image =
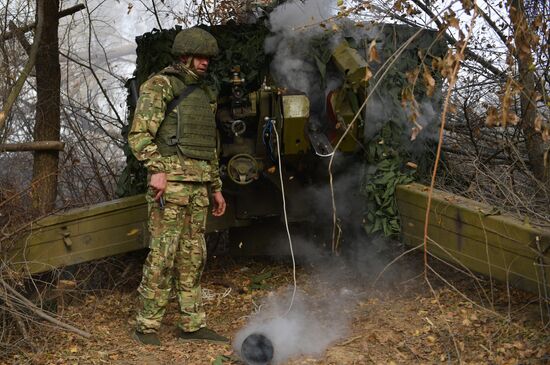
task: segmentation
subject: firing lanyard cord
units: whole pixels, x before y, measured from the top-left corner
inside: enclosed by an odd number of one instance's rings
[[[291,300],[288,308],[285,314],[285,316],[289,313],[293,305],[295,298],[297,290],[296,265],[293,247],[292,241],[290,233],[288,219],[287,214],[285,194],[282,169],[280,144],[279,137],[275,124],[275,120],[269,120],[272,125],[272,130],[275,134],[276,138],[278,156],[277,156],[280,181],[282,197],[284,218],[285,222],[285,226],[288,238],[289,244],[293,267],[293,291]]]

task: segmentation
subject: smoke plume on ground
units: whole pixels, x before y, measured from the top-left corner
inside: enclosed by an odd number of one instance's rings
[[[347,319],[342,304],[345,300],[346,292],[333,295],[330,302],[315,299],[299,291],[294,300],[291,310],[287,313],[292,295],[292,288],[280,295],[270,295],[261,306],[259,311],[252,316],[247,326],[240,330],[236,335],[233,345],[238,354],[242,357],[241,348],[243,341],[250,335],[254,333],[263,335],[269,339],[273,345],[274,351],[272,365],[280,364],[289,359],[300,356],[320,356],[328,346],[345,335],[349,321]]]

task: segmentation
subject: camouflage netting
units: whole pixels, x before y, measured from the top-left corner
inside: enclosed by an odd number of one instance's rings
[[[365,230],[370,233],[381,231],[387,236],[398,234],[400,229],[396,202],[394,196],[396,186],[418,180],[424,180],[429,174],[435,158],[436,141],[442,98],[441,92],[442,86],[441,76],[430,71],[433,58],[442,58],[447,50],[446,44],[437,38],[437,32],[423,31],[399,54],[399,48],[417,33],[418,29],[400,25],[386,25],[378,37],[382,46],[380,55],[381,63],[396,58],[392,65],[378,67],[372,70],[375,75],[369,84],[371,95],[365,114],[365,147],[364,160],[365,166],[362,192],[366,197]],[[435,82],[433,96],[426,95],[428,90],[422,79],[423,67],[430,72]],[[413,123],[413,119],[424,128],[417,138],[411,141]],[[413,103],[408,99],[411,94],[415,98]],[[373,88],[379,80],[379,87]],[[417,79],[413,78],[417,70]]]
[[[364,228],[369,233],[382,232],[386,237],[399,233],[400,229],[394,192],[397,185],[410,182],[428,175],[434,159],[435,140],[441,106],[441,77],[432,70],[432,61],[445,55],[448,46],[438,38],[438,33],[408,26],[391,24],[356,23],[349,21],[341,21],[334,27],[326,27],[324,31],[308,30],[302,33],[282,32],[267,40],[277,45],[273,46],[276,54],[271,68],[278,85],[305,91],[311,101],[310,120],[320,123],[321,130],[327,130],[326,96],[328,91],[342,85],[347,88],[346,95],[353,111],[357,112],[368,95],[368,104],[356,121],[363,134],[358,136],[364,148],[359,153],[363,166],[363,174],[361,190],[365,197],[364,218]],[[372,74],[366,92],[346,83],[344,76],[330,60],[333,50],[343,39],[367,61]],[[412,141],[414,121],[424,130]],[[434,85],[426,86],[423,73],[431,75]],[[376,53],[371,47],[374,41]],[[295,69],[300,65],[301,73]],[[289,67],[278,66],[286,63]]]
[[[257,89],[268,74],[269,64],[269,58],[263,51],[264,40],[268,33],[268,29],[260,24],[246,25],[227,24],[222,26],[203,27],[216,37],[220,48],[220,55],[212,60],[209,70],[208,82],[221,96],[230,94],[230,83],[231,69],[236,65],[240,66],[242,76],[246,81],[244,87],[246,92]],[[140,85],[152,75],[174,62],[171,52],[171,46],[176,35],[182,28],[177,26],[172,29],[160,31],[155,29],[136,38],[137,48],[136,69],[134,73],[136,84]],[[127,164],[118,181],[117,196],[121,197],[139,194],[146,191],[146,172],[142,165],[134,157],[126,144],[124,149],[127,159]],[[132,99],[130,88],[132,84],[128,83],[127,86],[129,90],[128,103],[129,108],[128,119],[128,124],[122,131],[123,137],[127,138],[132,119],[135,103]]]
[[[364,223],[367,233],[382,232],[388,236],[400,232],[394,193],[396,185],[413,181],[420,176],[426,176],[433,161],[434,138],[439,115],[441,95],[441,78],[431,71],[432,60],[445,54],[447,48],[443,41],[438,41],[436,32],[422,31],[416,34],[419,29],[400,25],[359,25],[346,21],[337,32],[325,30],[306,37],[273,35],[263,24],[241,25],[234,24],[205,28],[217,38],[221,53],[210,65],[209,84],[218,91],[220,100],[231,93],[230,79],[232,66],[239,65],[245,81],[245,92],[256,90],[266,78],[270,81],[272,75],[278,86],[300,89],[291,83],[300,78],[278,73],[277,55],[266,55],[263,45],[270,41],[278,46],[282,42],[288,42],[288,53],[283,60],[294,57],[303,57],[299,61],[308,70],[309,90],[304,90],[311,101],[312,115],[325,114],[326,88],[334,78],[344,79],[331,63],[331,53],[337,39],[344,39],[365,58],[369,58],[369,46],[374,39],[380,62],[370,61],[369,66],[373,74],[368,86],[369,102],[359,121],[364,149],[362,153],[365,168],[361,190],[366,199]],[[173,62],[170,52],[172,41],[180,28],[162,31],[155,30],[137,38],[137,65],[135,76],[139,85],[151,75]],[[144,192],[146,187],[144,170],[126,148],[128,164],[120,179],[118,193],[120,197]],[[353,109],[358,110],[366,95],[364,91],[350,92],[348,94]],[[427,96],[428,90],[421,77],[425,71],[429,72],[436,82],[433,95]],[[415,141],[411,142],[412,119],[425,128]],[[132,102],[128,118],[132,119]],[[320,117],[321,121],[326,120],[325,115]],[[406,43],[414,36],[413,42]]]

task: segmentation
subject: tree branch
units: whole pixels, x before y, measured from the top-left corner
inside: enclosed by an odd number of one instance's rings
[[[465,57],[478,63],[488,70],[496,76],[501,77],[505,76],[503,71],[494,66],[491,62],[485,59],[468,48],[466,47],[464,51]],[[429,16],[434,20],[439,29],[442,29],[443,25],[436,15],[425,4],[418,0],[410,0],[425,12]],[[446,32],[442,33],[445,38],[451,45],[456,45],[457,41],[454,37]]]
[[[0,35],[0,43],[15,36],[19,33],[23,34],[37,27],[36,22],[19,27],[16,30],[12,30],[8,32],[4,33]],[[63,10],[58,13],[58,19],[75,13],[85,8],[85,4],[80,4]]]
[[[160,30],[161,30],[162,32],[163,28],[161,24],[160,20],[158,16],[158,12],[157,12],[155,0],[152,0],[153,13],[154,15]]]
[[[35,142],[20,143],[6,144],[0,144],[0,152],[9,152],[32,151],[63,151],[65,143],[58,141],[37,141]]]
[[[27,54],[28,55],[30,55],[31,46],[24,36],[24,33],[19,31],[16,25],[13,21],[9,21],[9,27],[12,32],[14,32],[17,39]]]
[[[30,310],[43,319],[57,326],[86,338],[90,338],[91,334],[85,331],[79,329],[69,324],[63,322],[53,317],[46,313],[29,300],[23,296],[1,278],[0,279],[0,284],[6,289],[10,292]]]
[[[30,52],[29,58],[25,66],[15,84],[9,94],[6,103],[0,112],[0,130],[2,130],[4,126],[11,109],[20,93],[27,78],[35,64],[43,28],[44,14],[43,6],[46,6],[42,1],[38,0],[38,4],[42,3],[42,6],[37,7],[37,19],[36,32]]]

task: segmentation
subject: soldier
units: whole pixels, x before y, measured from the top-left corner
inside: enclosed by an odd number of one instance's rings
[[[179,304],[180,316],[178,336],[186,341],[205,340],[215,342],[228,342],[226,338],[207,328],[205,322],[206,315],[202,306],[200,280],[206,259],[206,246],[204,236],[209,200],[207,187],[210,185],[214,216],[224,215],[226,205],[221,189],[216,148],[215,97],[202,80],[208,69],[210,58],[219,53],[216,39],[206,31],[195,27],[180,31],[176,36],[171,50],[178,62],[153,76],[142,85],[129,138],[129,145],[138,160],[143,161],[148,171],[148,192],[146,196],[148,203],[150,242],[150,252],[144,265],[142,281],[138,289],[141,301],[137,315],[137,323],[133,338],[145,344],[161,345],[157,334],[174,284]]]

